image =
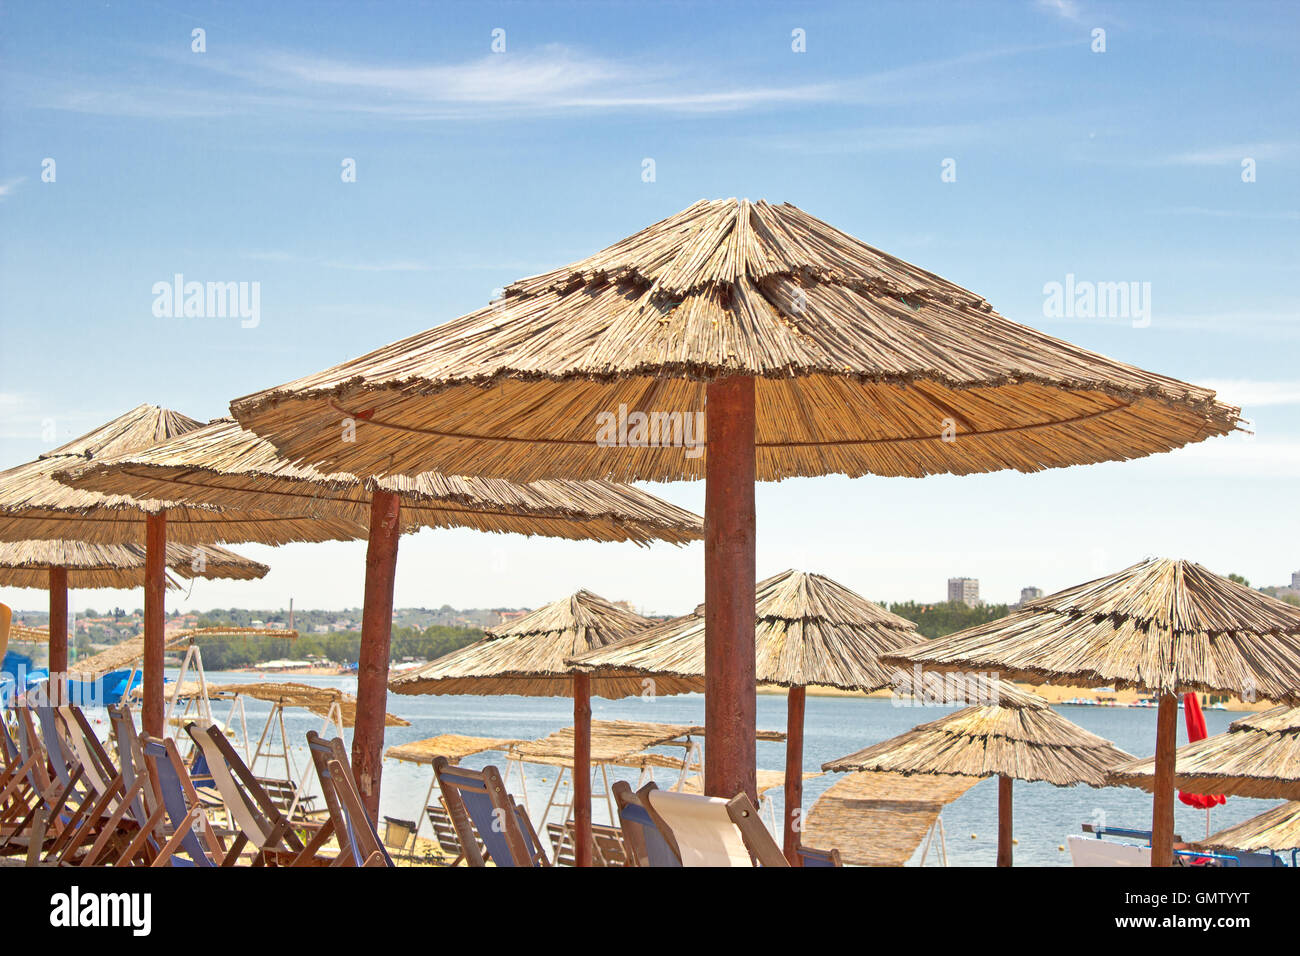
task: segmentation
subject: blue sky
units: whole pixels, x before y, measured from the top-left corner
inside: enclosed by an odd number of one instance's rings
[[[988,600],[1014,600],[1023,584],[1055,590],[1154,554],[1188,557],[1261,583],[1284,583],[1299,565],[1300,327],[1300,117],[1296,44],[1300,7],[1284,3],[1021,3],[736,4],[237,4],[7,5],[0,13],[0,465],[17,464],[146,400],[204,419],[225,413],[229,399],[303,375],[484,305],[507,282],[582,257],[705,196],[790,201],[837,227],[983,294],[1002,314],[1115,357],[1203,385],[1244,406],[1255,431],[1135,463],[956,479],[801,479],[759,488],[759,574],[794,566],[829,574],[874,599],[940,599],[948,575],[980,576]],[[536,605],[583,586],[657,612],[683,612],[702,599],[702,549],[649,549],[430,531],[403,540],[398,605]],[[263,583],[200,583],[173,607],[359,605],[363,550],[356,544],[241,549],[274,565]],[[260,320],[155,318],[152,285],[181,273],[189,280],[260,283]],[[1150,320],[1045,316],[1045,283],[1080,281],[1150,283]],[[139,595],[85,592],[78,606],[139,605]],[[703,508],[700,484],[655,488],[686,507]],[[0,601],[39,609],[44,594],[0,589]],[[356,182],[341,181],[345,159],[356,161]],[[792,31],[803,30],[806,52],[792,50]],[[504,30],[505,52],[491,51],[495,29]],[[205,52],[192,50],[194,29],[204,30]]]

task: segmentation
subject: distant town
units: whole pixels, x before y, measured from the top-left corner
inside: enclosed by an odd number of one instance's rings
[[[200,638],[204,657],[212,666],[234,668],[281,662],[345,667],[356,660],[359,645],[362,609],[324,610],[295,608],[275,610],[218,609],[202,612],[170,611],[165,628],[168,635],[191,629],[218,627],[259,628],[271,633],[234,639]],[[532,609],[507,607],[458,609],[446,604],[439,608],[399,608],[392,613],[392,652],[395,662],[430,659],[482,638],[487,630],[517,620]],[[959,576],[947,579],[946,602],[895,602],[884,605],[892,612],[916,623],[923,637],[937,637],[1001,617],[1044,595],[1039,586],[1023,586],[1016,603],[988,604],[981,598],[979,578]],[[137,636],[143,632],[142,609],[112,608],[103,611],[88,607],[73,616],[72,656],[75,661]],[[1258,587],[1259,591],[1300,607],[1300,573],[1294,571],[1289,585]],[[36,628],[48,624],[47,610],[14,611],[14,621]],[[296,642],[275,638],[274,631],[297,631]],[[1229,577],[1248,587],[1250,582],[1238,575]],[[629,601],[619,601],[627,610],[636,610]]]

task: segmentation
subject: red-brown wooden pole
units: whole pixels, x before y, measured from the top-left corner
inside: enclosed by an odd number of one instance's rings
[[[145,733],[160,738],[165,736],[164,690],[165,598],[166,538],[166,511],[146,515],[146,548],[144,602],[144,630],[142,727]]]
[[[65,567],[50,567],[49,572],[49,627],[48,650],[49,689],[54,703],[64,703],[65,676],[68,666],[68,573]]]
[[[353,771],[364,803],[373,821],[378,822],[386,709],[395,574],[400,526],[400,499],[391,492],[375,490],[372,497],[366,565],[364,601],[358,668],[357,702],[352,751]]]
[[[1151,861],[1153,867],[1168,867],[1173,865],[1174,806],[1177,734],[1178,697],[1173,694],[1163,694],[1158,701],[1157,732],[1153,794],[1152,843]]]
[[[575,839],[575,864],[580,867],[592,866],[592,839],[591,727],[590,675],[578,672],[574,677],[574,718],[575,724],[573,782]]]
[[[756,803],[755,577],[755,385],[753,377],[732,377],[707,385],[707,439],[705,508],[706,694],[705,793],[728,798],[745,791]]]
[[[1012,778],[1001,774],[998,778],[998,838],[997,867],[1012,867],[1013,841]]]
[[[783,849],[790,866],[802,866],[802,860],[798,852],[800,843],[803,771],[803,743],[805,716],[806,688],[801,685],[788,689],[788,703],[785,780],[784,787],[785,816]]]

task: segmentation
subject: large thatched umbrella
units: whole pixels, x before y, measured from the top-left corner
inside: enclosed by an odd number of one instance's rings
[[[872,771],[958,775],[962,777],[999,777],[998,819],[999,823],[997,866],[1012,865],[1012,780],[1044,781],[1063,788],[1083,783],[1096,788],[1107,785],[1106,770],[1132,757],[1104,739],[1089,732],[1055,713],[1044,699],[1000,681],[986,681],[987,698],[850,755],[823,764],[822,770],[837,772]]]
[[[145,550],[137,545],[98,545],[75,541],[36,540],[0,543],[0,585],[18,588],[45,589],[49,587],[51,573],[58,569],[65,571],[68,589],[132,589],[144,586],[146,557]],[[267,566],[215,545],[197,547],[172,543],[167,546],[165,565],[169,572],[167,583],[170,589],[182,588],[181,579],[216,579],[253,580],[263,578],[270,570]]]
[[[579,653],[611,645],[648,628],[652,621],[588,591],[582,591],[539,608],[510,623],[490,630],[484,639],[403,674],[388,684],[394,692],[405,694],[514,694],[526,696],[573,696],[574,702],[573,796],[576,837],[575,856],[580,865],[590,865],[591,825],[591,695],[617,699],[643,692],[640,677],[590,677],[586,672],[576,672],[565,660]],[[677,691],[696,689],[684,683]]]
[[[1228,731],[1189,744],[1177,750],[1175,786],[1186,791],[1264,798],[1300,799],[1300,707],[1289,707],[1284,705],[1261,713],[1248,715],[1233,721]],[[1111,770],[1111,782],[1152,791],[1155,779],[1155,759],[1146,758],[1119,765]]]
[[[1188,560],[1150,559],[1110,576],[1038,599],[1007,617],[919,645],[893,656],[892,662],[942,671],[997,671],[1003,679],[1097,687],[1136,688],[1159,697],[1153,811],[1152,862],[1156,867],[1172,865],[1175,756],[1179,694],[1197,692],[1300,703],[1300,610],[1215,574]]]
[[[799,865],[798,851],[803,779],[803,733],[807,686],[871,692],[893,685],[897,669],[880,664],[879,655],[918,643],[916,624],[889,612],[834,581],[818,574],[789,570],[756,584],[755,677],[757,683],[788,688],[785,793],[784,851],[792,865]],[[662,693],[675,693],[676,684],[695,691],[705,687],[707,649],[705,608],[700,608],[693,614],[674,619],[621,643],[575,657],[573,663],[591,674],[594,680],[637,680],[651,676]]]
[[[1006,320],[974,293],[858,241],[790,205],[732,199],[701,202],[580,262],[513,284],[489,307],[315,375],[233,401],[233,414],[292,459],[356,474],[414,474],[428,469],[529,480],[552,477],[706,481],[705,583],[708,659],[706,787],[714,794],[755,793],[754,662],[750,629],[755,577],[754,481],[823,474],[915,476],[1045,468],[1141,457],[1233,431],[1240,411],[1215,401],[1213,392],[1123,364]],[[355,442],[338,440],[344,428],[355,428]]]
[[[468,527],[483,531],[523,533],[582,540],[649,542],[658,539],[680,544],[702,536],[702,519],[634,487],[602,481],[544,481],[522,484],[501,479],[463,478],[433,473],[364,481],[348,474],[328,474],[281,459],[271,444],[226,418],[143,450],[92,463],[60,476],[79,487],[105,492],[186,501],[228,509],[258,509],[342,522],[359,527],[368,538],[365,592],[358,680],[361,718],[353,738],[354,771],[371,814],[378,816],[384,732],[381,716],[385,706],[398,534],[424,527]]]
[[[274,544],[290,541],[356,537],[365,531],[351,523],[339,522],[337,527],[268,512],[231,513],[205,506],[181,505],[73,489],[54,479],[53,474],[75,464],[132,451],[195,429],[201,423],[177,412],[143,404],[96,429],[25,464],[0,471],[0,542],[45,539],[104,544],[137,544],[146,548],[144,601],[146,642],[145,687],[151,690],[142,717],[147,732],[162,735],[162,639],[164,623],[168,534],[174,542],[189,544],[253,541]],[[67,669],[67,569],[56,565],[49,572],[51,642],[50,670],[61,672]]]

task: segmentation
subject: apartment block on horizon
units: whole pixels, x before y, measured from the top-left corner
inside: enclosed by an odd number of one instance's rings
[[[977,578],[957,577],[948,579],[948,587],[947,598],[949,602],[958,602],[963,603],[970,607],[975,607],[980,604],[979,589],[979,582]]]

